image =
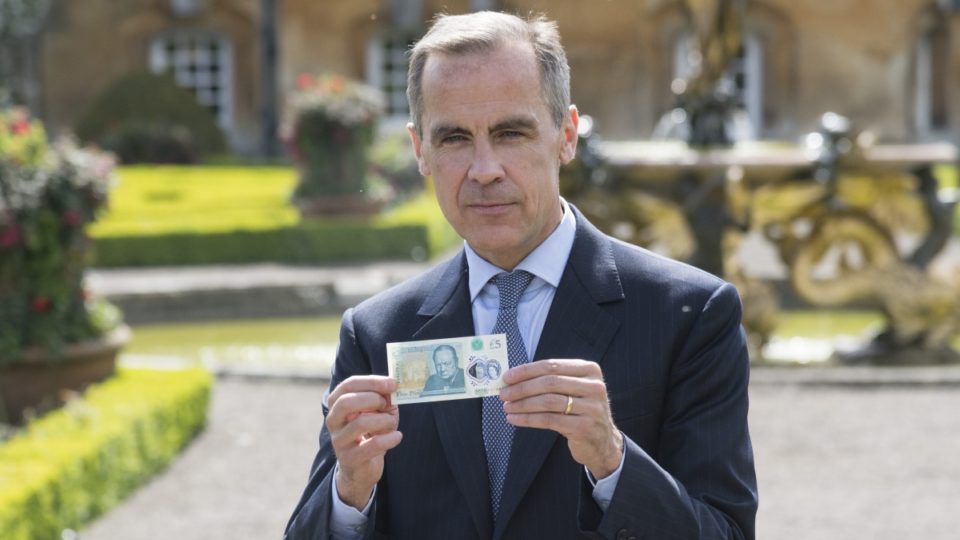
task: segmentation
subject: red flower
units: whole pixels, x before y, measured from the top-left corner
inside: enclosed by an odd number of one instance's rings
[[[63,214],[62,219],[63,223],[69,226],[74,226],[78,225],[81,221],[81,217],[80,213],[74,210],[68,210]]]
[[[11,128],[11,132],[15,135],[24,135],[28,133],[30,129],[30,126],[28,121],[22,118],[17,120],[12,124]]]
[[[13,223],[0,232],[0,247],[11,247],[17,244],[20,239],[20,234],[18,228]]]
[[[33,310],[39,313],[47,312],[51,308],[52,304],[51,300],[45,297],[40,296],[33,299],[32,302],[32,306]]]

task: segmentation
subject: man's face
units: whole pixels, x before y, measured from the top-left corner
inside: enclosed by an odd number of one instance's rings
[[[456,368],[456,361],[454,353],[446,349],[442,349],[436,352],[434,360],[437,373],[442,379],[450,379],[454,376]]]
[[[499,267],[510,270],[550,234],[562,218],[558,183],[559,167],[574,157],[577,139],[577,112],[573,106],[561,127],[556,126],[543,95],[538,67],[533,51],[527,43],[507,44],[493,52],[468,54],[464,56],[431,55],[426,62],[422,82],[423,93],[422,140],[410,129],[421,173],[433,177],[439,204],[447,220],[478,254]]]

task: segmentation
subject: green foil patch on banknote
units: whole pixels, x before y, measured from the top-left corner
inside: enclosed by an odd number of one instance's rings
[[[433,340],[387,343],[388,374],[398,382],[397,390],[392,396],[393,403],[400,405],[404,404],[484,397],[498,394],[503,385],[502,376],[509,366],[505,333],[481,336],[471,336]]]

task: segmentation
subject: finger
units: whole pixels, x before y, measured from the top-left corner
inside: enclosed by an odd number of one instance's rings
[[[376,410],[366,410],[349,414],[348,414],[346,418],[346,422],[349,422],[361,415],[368,414],[374,414],[378,413],[389,414],[396,416],[400,415],[399,414],[399,410],[397,406],[388,404],[387,406]]]
[[[332,407],[338,399],[345,394],[352,393],[372,392],[384,396],[384,398],[389,400],[389,395],[396,390],[396,382],[393,378],[377,375],[366,375],[362,376],[353,376],[346,379],[336,386],[331,392],[327,400],[328,406]]]
[[[377,433],[387,430],[395,430],[399,424],[399,416],[389,413],[365,413],[358,416],[337,430],[331,430],[331,437],[359,440],[363,435],[371,433]]]
[[[505,384],[515,384],[529,379],[547,375],[565,375],[575,377],[587,377],[602,378],[602,373],[597,363],[591,361],[576,359],[547,359],[521,365],[511,368],[504,373],[503,380]]]
[[[359,392],[357,393],[346,393],[342,395],[331,405],[327,415],[326,423],[331,430],[339,429],[360,414],[366,412],[385,412],[389,406],[388,400],[379,393],[369,392]]]
[[[580,416],[593,419],[596,423],[603,423],[608,420],[610,416],[609,405],[603,400],[549,394],[531,397],[523,400],[504,403],[504,410],[506,414],[524,414],[547,413],[568,416]]]
[[[605,403],[595,399],[584,398],[558,394],[543,394],[519,400],[504,403],[504,411],[508,414],[533,413],[553,413],[589,416],[599,418],[605,418],[607,414]],[[569,396],[571,408],[567,413],[568,398]]]
[[[501,399],[505,401],[515,401],[542,394],[555,394],[602,399],[606,400],[606,390],[605,385],[601,379],[584,378],[550,374],[526,380],[503,387],[500,392]]]
[[[391,432],[370,437],[365,439],[359,444],[346,451],[341,455],[338,454],[337,458],[341,468],[350,469],[357,466],[361,466],[376,458],[383,456],[386,452],[398,446],[402,440],[403,436],[400,431],[391,431]]]
[[[564,415],[560,413],[521,413],[506,415],[507,422],[517,427],[523,427],[553,430],[570,439],[577,439],[588,438],[596,424],[595,420],[588,417],[576,415]]]

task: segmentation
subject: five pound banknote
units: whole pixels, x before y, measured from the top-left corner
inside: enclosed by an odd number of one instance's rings
[[[393,403],[400,405],[404,404],[480,397],[498,394],[503,385],[501,377],[508,367],[507,345],[505,333],[490,335],[419,341],[387,343],[388,374],[398,382],[397,390],[392,396]]]

